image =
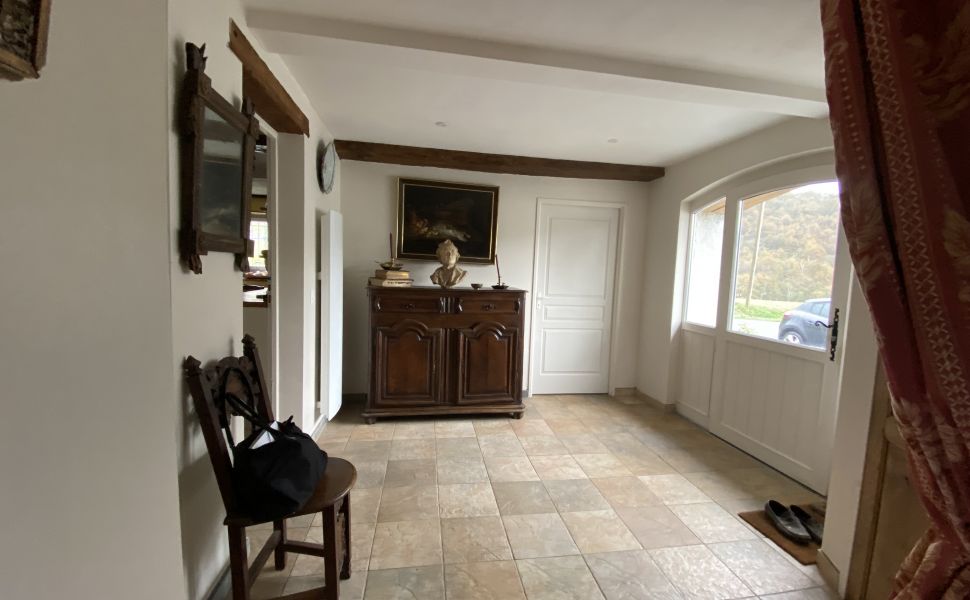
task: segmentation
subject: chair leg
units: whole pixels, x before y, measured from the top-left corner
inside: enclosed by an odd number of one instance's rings
[[[343,546],[344,552],[340,575],[341,579],[349,579],[351,576],[352,545],[351,530],[351,515],[350,494],[348,493],[344,499],[341,509],[343,525],[341,533],[344,542]]]
[[[326,590],[324,596],[325,600],[339,600],[339,581],[337,571],[337,553],[340,533],[337,526],[337,509],[335,505],[327,506],[322,512],[323,516],[323,525],[322,529],[324,549],[324,562]]]
[[[246,545],[245,528],[231,525],[228,527],[232,592],[232,600],[249,600],[249,575],[247,549]]]
[[[280,571],[286,567],[286,553],[282,546],[287,543],[287,528],[285,520],[273,521],[274,530],[281,532],[281,538],[274,550],[274,556],[275,570]]]

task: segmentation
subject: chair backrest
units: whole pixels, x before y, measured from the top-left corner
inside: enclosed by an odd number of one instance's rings
[[[234,395],[250,407],[266,420],[272,422],[274,418],[271,400],[267,392],[258,351],[253,337],[247,334],[243,339],[244,353],[242,357],[229,356],[221,359],[214,365],[204,368],[199,360],[190,355],[183,361],[183,368],[221,494],[227,513],[232,514],[237,512],[238,505],[232,480],[232,463],[226,437],[229,433],[230,418],[234,412],[223,397],[223,392]]]

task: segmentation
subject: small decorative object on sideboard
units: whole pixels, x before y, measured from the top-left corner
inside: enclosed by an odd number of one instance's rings
[[[378,264],[386,271],[398,271],[402,270],[404,265],[399,261],[398,261],[395,256],[393,234],[392,232],[389,236],[389,255],[390,257],[388,261],[378,261]]]
[[[46,57],[51,5],[51,0],[0,0],[0,79],[18,81],[26,78],[35,79],[40,76],[40,69],[46,64]]]
[[[409,272],[403,269],[403,264],[395,259],[394,254],[393,234],[391,234],[389,241],[391,260],[384,262],[380,262],[381,269],[376,270],[374,276],[369,279],[369,285],[373,287],[411,287],[413,281]]]
[[[449,239],[440,243],[437,248],[436,255],[442,266],[435,270],[430,277],[432,282],[444,288],[449,288],[454,286],[461,282],[468,273],[456,265],[461,256],[457,248],[452,241]]]
[[[499,263],[499,258],[497,254],[494,257],[495,267],[496,265],[497,276],[498,280],[496,284],[491,287],[496,290],[501,290],[508,289],[509,285],[502,282],[502,280]]]
[[[471,287],[475,290],[480,290],[483,286],[483,284],[481,283],[470,283]]]

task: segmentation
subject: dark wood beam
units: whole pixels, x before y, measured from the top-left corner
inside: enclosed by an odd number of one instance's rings
[[[278,132],[302,134],[309,137],[309,120],[259,55],[234,21],[230,20],[230,32],[229,47],[242,63],[243,71],[243,96],[252,100],[260,117]]]
[[[344,140],[336,140],[335,145],[339,158],[346,160],[444,168],[473,171],[538,176],[649,182],[662,177],[666,171],[661,167],[565,160],[448,150]]]

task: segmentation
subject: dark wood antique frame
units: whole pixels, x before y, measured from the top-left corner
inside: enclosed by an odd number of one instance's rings
[[[405,186],[410,185],[482,192],[487,192],[493,195],[491,214],[490,238],[488,248],[488,257],[484,258],[462,255],[460,261],[466,263],[490,264],[494,263],[496,244],[499,195],[499,186],[493,186],[404,178],[398,178],[397,242],[396,247],[397,258],[438,261],[434,253],[428,254],[404,251],[405,235]]]
[[[7,41],[0,45],[0,78],[17,81],[25,78],[34,79],[39,78],[39,72],[46,62],[47,44],[49,30],[50,10],[51,0],[34,0],[29,7],[19,6],[15,8],[13,0],[0,0],[0,23],[6,23],[6,29],[31,26],[26,30],[14,31],[13,41]]]
[[[201,256],[211,251],[235,253],[237,266],[242,272],[248,269],[248,257],[254,248],[249,236],[249,211],[256,140],[259,135],[259,128],[251,101],[245,100],[241,112],[211,87],[211,80],[204,72],[206,60],[204,44],[201,48],[186,42],[186,72],[183,84],[180,120],[181,138],[181,227],[179,239],[181,260],[188,269],[197,274],[202,272]],[[203,170],[203,129],[206,107],[212,110],[243,135],[241,214],[241,226],[237,236],[228,236],[203,231],[200,219],[200,210]]]

